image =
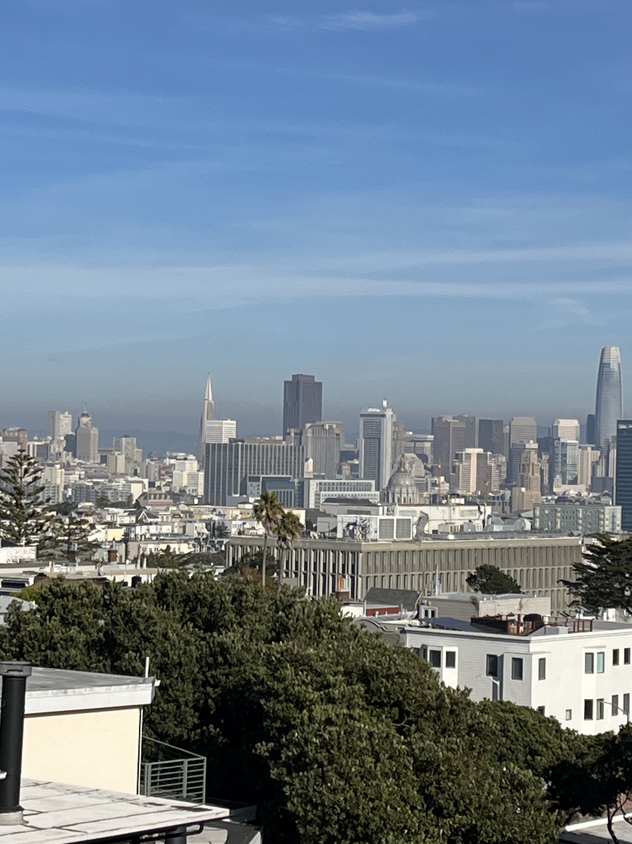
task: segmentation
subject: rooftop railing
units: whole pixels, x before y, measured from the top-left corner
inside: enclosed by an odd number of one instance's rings
[[[206,787],[206,758],[199,755],[144,736],[142,744],[139,791],[144,795],[175,799],[196,804],[204,804]]]

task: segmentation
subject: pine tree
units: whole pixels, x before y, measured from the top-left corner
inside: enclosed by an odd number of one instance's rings
[[[100,544],[89,539],[93,529],[91,523],[74,511],[66,515],[56,514],[49,523],[46,534],[42,536],[38,548],[38,557],[74,559],[91,560],[94,551]]]
[[[23,449],[8,459],[7,466],[0,470],[0,534],[3,540],[17,546],[34,545],[46,531],[53,516],[54,506],[49,504],[43,497],[45,487],[42,481],[43,470],[40,464]]]

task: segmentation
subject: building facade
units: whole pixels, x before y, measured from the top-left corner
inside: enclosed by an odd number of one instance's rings
[[[602,451],[608,451],[614,444],[617,431],[617,421],[623,417],[622,404],[621,359],[619,347],[604,347],[601,352],[597,384],[595,418],[595,435],[596,443]]]
[[[322,421],[322,382],[316,381],[314,375],[294,374],[291,379],[284,381],[283,419],[283,431],[284,435],[293,429],[302,430],[307,424]]]
[[[492,454],[505,454],[503,429],[504,425],[503,420],[499,419],[480,419],[479,424],[478,443],[480,448]]]
[[[570,532],[588,535],[595,533],[617,534],[621,532],[622,526],[622,510],[620,506],[589,502],[571,503],[543,503],[534,505],[534,529],[550,532],[560,531],[566,533]]]
[[[622,507],[622,530],[627,531],[632,531],[632,420],[619,420],[616,427],[617,449],[615,484],[615,503]]]
[[[204,498],[206,504],[217,506],[226,506],[235,502],[247,495],[247,484],[249,476],[286,476],[294,480],[302,478],[304,474],[305,459],[304,447],[283,442],[274,443],[248,442],[244,440],[232,440],[227,443],[210,443],[206,445],[205,477]]]
[[[516,579],[524,591],[550,597],[553,611],[563,610],[568,604],[568,592],[560,583],[562,579],[573,580],[573,565],[582,561],[582,543],[580,537],[557,536],[553,537],[528,535],[511,538],[480,533],[444,539],[431,537],[418,541],[315,540],[300,538],[285,556],[283,575],[289,582],[305,589],[313,597],[332,595],[340,590],[340,582],[353,600],[363,600],[369,588],[412,589],[428,594],[434,593],[437,577],[444,591],[466,591],[466,577],[479,566],[486,564],[495,566]],[[246,554],[262,547],[262,537],[233,537],[228,547],[228,565],[233,565]]]
[[[564,617],[552,623],[535,624],[532,628],[515,616],[503,624],[501,620],[477,618],[468,623],[451,623],[450,619],[431,621],[427,627],[406,627],[400,634],[401,644],[416,651],[434,667],[441,681],[454,688],[469,688],[473,700],[500,699],[536,709],[546,716],[555,717],[563,726],[591,735],[625,726],[630,714],[630,694],[632,687],[632,625]]]
[[[437,417],[432,419],[432,431],[434,438],[434,463],[439,466],[442,473],[446,477],[450,474],[453,462],[457,453],[466,450],[466,423],[451,417]]]
[[[302,443],[305,449],[306,460],[312,460],[312,469],[314,474],[323,475],[327,478],[335,478],[338,473],[341,450],[345,442],[344,428],[342,422],[332,421],[322,421],[306,424],[302,434]]]
[[[81,461],[92,463],[99,463],[99,438],[98,429],[92,425],[92,421],[90,415],[85,412],[80,415],[78,425],[75,432],[75,438],[76,458]]]
[[[361,478],[373,480],[379,492],[388,484],[393,468],[393,430],[396,419],[392,409],[384,402],[381,409],[369,408],[363,411],[360,416],[360,445],[359,454]]]

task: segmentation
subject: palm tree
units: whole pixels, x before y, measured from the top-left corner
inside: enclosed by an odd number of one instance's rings
[[[278,571],[277,594],[280,593],[281,587],[282,569],[283,553],[288,551],[293,547],[295,539],[301,535],[303,530],[303,526],[298,517],[292,512],[286,510],[281,517],[276,527],[277,539],[277,543],[279,551],[279,566]]]
[[[280,503],[275,492],[271,491],[262,493],[258,501],[254,504],[253,511],[255,518],[264,528],[264,542],[262,560],[262,584],[265,588],[267,547],[269,534],[274,533],[280,520],[284,513],[283,508]]]

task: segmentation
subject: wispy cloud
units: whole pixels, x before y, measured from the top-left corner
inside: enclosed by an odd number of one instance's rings
[[[338,30],[349,29],[356,30],[373,31],[397,28],[416,24],[423,18],[430,17],[428,13],[423,14],[416,12],[408,11],[386,14],[379,14],[363,11],[355,11],[346,13],[325,16],[320,23],[320,27],[324,29]]]

